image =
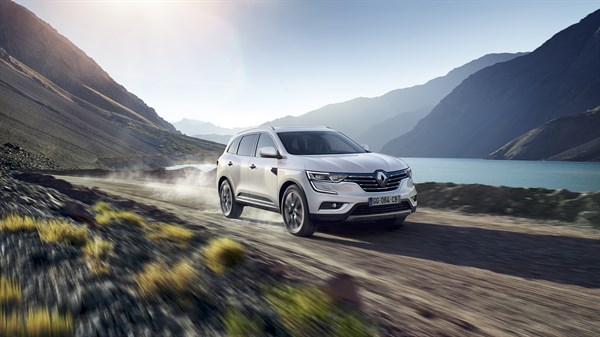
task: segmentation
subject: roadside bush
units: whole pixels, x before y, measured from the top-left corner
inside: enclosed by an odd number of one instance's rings
[[[181,245],[187,245],[194,235],[193,231],[189,229],[179,226],[165,223],[161,223],[156,225],[149,225],[148,228],[151,232],[145,236],[151,240],[166,240],[174,242]]]
[[[54,220],[50,220],[43,224],[38,226],[38,231],[41,239],[45,241],[63,243],[80,247],[85,246],[90,238],[86,227],[79,227],[74,225],[63,219],[56,219]]]
[[[264,330],[264,323],[259,317],[250,317],[244,314],[239,309],[230,309],[222,318],[228,336],[237,337],[253,337],[265,335]]]
[[[35,231],[37,227],[38,220],[28,216],[24,216],[13,214],[11,214],[0,220],[0,232],[10,232],[31,231]]]
[[[17,337],[34,336],[38,337],[63,336],[73,336],[73,324],[71,314],[62,315],[55,311],[51,311],[47,308],[37,308],[35,309],[29,309],[25,317],[17,312],[7,313],[0,310],[0,336],[13,336]]]
[[[83,254],[87,257],[90,268],[93,273],[97,275],[102,275],[108,273],[110,268],[109,264],[106,260],[113,254],[113,244],[107,241],[97,238],[96,239],[88,241],[86,245],[82,249]]]
[[[284,325],[290,335],[294,337],[307,336],[364,337],[376,336],[377,333],[374,328],[361,319],[358,313],[347,312],[335,306],[325,293],[318,288],[313,286],[294,287],[289,286],[267,291],[267,300],[282,319]]]
[[[2,306],[14,303],[20,303],[22,298],[21,290],[18,284],[11,279],[7,278],[3,276],[0,276],[0,304]]]
[[[144,219],[139,215],[133,212],[127,211],[123,211],[117,210],[111,207],[108,203],[104,202],[98,202],[91,208],[95,214],[95,219],[97,223],[101,225],[122,224],[126,224],[138,226],[144,226]]]
[[[209,242],[203,252],[205,265],[214,272],[220,274],[224,273],[227,268],[231,267],[244,259],[246,252],[243,246],[239,243],[225,237],[214,239]]]
[[[149,263],[144,266],[143,271],[135,276],[135,281],[138,286],[140,294],[144,297],[150,298],[164,295],[184,300],[186,296],[195,292],[198,288],[200,280],[200,276],[198,270],[188,261],[181,261],[174,266],[170,267],[164,263],[160,262]]]

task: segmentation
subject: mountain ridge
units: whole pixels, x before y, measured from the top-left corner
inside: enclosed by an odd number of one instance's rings
[[[393,90],[383,95],[371,98],[365,97],[358,97],[341,103],[333,103],[299,116],[287,116],[262,124],[264,126],[279,126],[288,125],[299,126],[324,125],[335,128],[360,142],[369,144],[373,150],[377,150],[387,141],[396,136],[396,130],[369,129],[379,122],[396,117],[401,114],[419,111],[417,115],[409,115],[410,119],[404,119],[401,132],[408,132],[417,121],[423,117],[447,94],[466,77],[480,69],[499,62],[503,62],[527,54],[525,53],[497,53],[488,54],[449,71],[446,75],[437,77],[419,85]]]
[[[435,107],[429,115],[421,120],[412,131],[389,142],[383,148],[386,153],[401,156],[430,157],[468,157],[481,158],[501,147],[511,140],[551,119],[588,110],[600,104],[600,75],[600,17],[600,9],[588,15],[579,22],[560,31],[530,54],[485,68],[470,76],[458,86]]]

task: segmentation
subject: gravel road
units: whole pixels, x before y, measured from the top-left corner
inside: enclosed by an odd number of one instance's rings
[[[188,221],[231,236],[280,261],[308,280],[321,280],[337,272],[345,272],[357,278],[366,309],[394,328],[400,336],[600,336],[600,232],[596,230],[546,224],[538,221],[486,215],[471,215],[431,209],[421,209],[409,218],[402,229],[392,232],[366,224],[321,227],[313,238],[295,238],[286,232],[277,214],[247,209],[239,220],[229,220],[220,215],[216,190],[189,183],[171,184],[126,180],[59,176],[74,184],[100,188],[107,192],[168,210]]]

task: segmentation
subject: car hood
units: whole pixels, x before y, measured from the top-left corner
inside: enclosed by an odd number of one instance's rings
[[[296,156],[296,159],[302,162],[305,170],[345,173],[371,173],[377,170],[394,171],[405,169],[409,166],[401,160],[391,156],[375,153],[359,153],[355,154],[347,154],[304,156]]]

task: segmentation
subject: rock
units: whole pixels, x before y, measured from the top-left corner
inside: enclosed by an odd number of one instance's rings
[[[92,214],[84,207],[80,204],[75,202],[66,202],[58,212],[63,216],[69,217],[74,220],[78,222],[83,222],[89,225],[93,228],[96,228],[96,223]]]
[[[362,301],[359,296],[357,289],[356,282],[354,277],[344,273],[336,275],[325,283],[323,287],[324,292],[333,300],[333,302],[339,305],[347,305],[355,309],[362,309],[364,306]]]

